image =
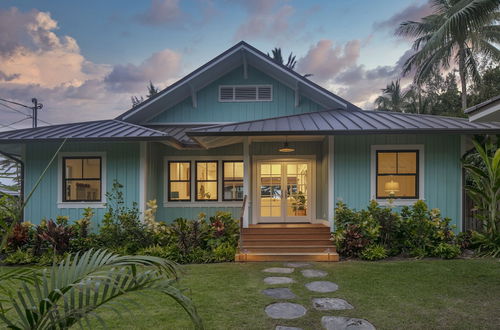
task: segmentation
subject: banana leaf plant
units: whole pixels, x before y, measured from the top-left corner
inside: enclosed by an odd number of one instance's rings
[[[464,167],[473,181],[465,186],[467,192],[473,201],[480,214],[483,225],[483,233],[491,237],[498,237],[500,228],[500,150],[494,143],[485,143],[483,147],[475,138],[473,142],[477,153],[482,164],[465,163]]]
[[[129,312],[127,305],[117,302],[116,298],[130,294],[149,291],[162,293],[170,297],[184,309],[191,319],[196,329],[203,329],[203,324],[192,301],[174,286],[178,277],[178,270],[176,264],[165,259],[149,256],[122,256],[103,250],[90,250],[83,253],[68,257],[58,265],[54,264],[51,268],[41,270],[34,270],[32,275],[23,274],[29,280],[20,282],[17,291],[4,297],[0,314],[0,318],[9,329],[67,329],[74,325],[78,325],[82,328],[91,328],[91,320],[94,319],[104,327],[106,323],[98,314],[98,308],[106,306],[114,311],[120,316],[123,309]]]

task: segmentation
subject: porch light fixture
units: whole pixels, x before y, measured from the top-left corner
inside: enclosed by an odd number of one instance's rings
[[[385,192],[386,192],[391,196],[395,196],[395,193],[400,191],[400,189],[399,182],[395,181],[394,181],[391,179],[390,181],[385,183],[384,188]]]
[[[287,141],[286,139],[284,144],[280,149],[279,147],[279,152],[287,153],[294,152],[295,150],[295,148],[289,145]]]

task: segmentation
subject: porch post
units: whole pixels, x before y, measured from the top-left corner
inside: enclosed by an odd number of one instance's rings
[[[148,175],[147,171],[148,159],[147,160],[148,154],[147,150],[148,144],[147,142],[140,142],[140,152],[139,175],[139,202],[138,204],[141,215],[141,219],[144,219],[144,212],[146,207],[147,197],[147,181]]]
[[[332,232],[334,229],[334,220],[333,222],[334,214],[335,200],[334,189],[334,136],[328,136],[328,153],[327,157],[328,161],[328,190],[327,192],[328,200],[327,204],[328,208],[327,212],[328,218]]]
[[[243,227],[248,229],[249,225],[249,213],[251,201],[251,195],[250,191],[251,181],[250,182],[251,176],[250,156],[249,145],[249,138],[245,137],[243,141],[243,167],[244,171],[243,184],[243,195],[248,197],[245,206],[243,220]]]

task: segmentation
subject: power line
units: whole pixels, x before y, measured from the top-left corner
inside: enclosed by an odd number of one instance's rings
[[[27,117],[17,121],[11,123],[6,125],[2,124],[0,124],[0,126],[5,127],[9,127],[13,129],[17,129],[17,128],[10,126],[18,123],[19,123],[23,121],[32,118],[28,116]]]
[[[16,105],[32,110],[32,114],[31,117],[27,115],[29,119],[30,118],[32,118],[32,127],[35,128],[37,127],[38,119],[38,110],[42,109],[43,108],[43,104],[39,103],[38,102],[37,98],[32,98],[31,101],[35,105],[31,107],[20,103],[2,98],[0,98],[0,102],[1,101]],[[1,104],[12,110],[22,113],[22,112],[18,111],[18,110],[6,105],[7,104]],[[26,114],[23,113],[25,116]]]
[[[0,103],[0,105],[1,105],[11,110],[19,113],[24,115],[28,115],[27,114],[10,106],[8,104]]]
[[[9,103],[24,107],[30,109],[32,109],[32,107],[26,105],[13,101],[8,100],[6,99],[0,98],[0,101],[8,102]]]

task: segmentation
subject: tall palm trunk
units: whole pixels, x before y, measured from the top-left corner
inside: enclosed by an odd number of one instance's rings
[[[467,107],[467,85],[466,78],[465,57],[465,46],[463,42],[459,43],[459,55],[458,53],[459,59],[459,72],[461,84],[461,92],[462,112],[463,110],[464,112]]]

